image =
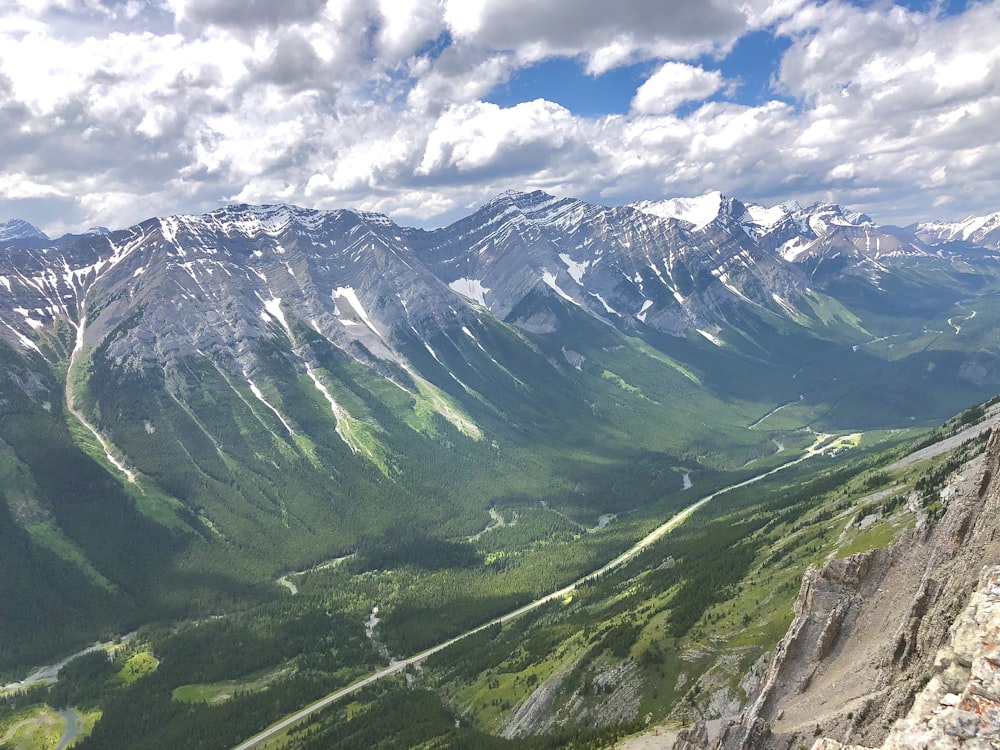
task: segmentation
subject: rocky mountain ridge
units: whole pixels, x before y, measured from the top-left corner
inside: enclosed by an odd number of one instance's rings
[[[26,221],[15,218],[0,223],[0,243],[4,243],[15,240],[32,239],[49,240],[48,236],[39,229]]]
[[[747,315],[799,325],[830,324],[831,316],[816,311],[827,304],[821,292],[827,281],[856,273],[877,284],[889,257],[925,257],[931,250],[918,239],[879,229],[869,217],[829,204],[764,208],[712,193],[694,211],[669,201],[608,208],[539,192],[502,194],[468,218],[431,232],[400,227],[381,215],[350,211],[316,211],[286,206],[231,206],[200,216],[154,218],[126,230],[64,237],[38,249],[39,232],[22,229],[25,223],[9,222],[11,248],[0,269],[5,288],[0,290],[0,335],[27,349],[36,329],[81,303],[81,294],[92,286],[117,285],[116,295],[148,300],[154,276],[161,295],[175,295],[174,284],[188,297],[214,297],[208,277],[217,271],[260,300],[294,300],[295,317],[313,322],[342,348],[356,342],[387,355],[381,335],[416,318],[455,315],[468,322],[467,301],[486,307],[494,316],[530,330],[550,331],[557,325],[551,302],[569,303],[595,317],[628,328],[651,328],[677,337],[696,333],[720,346]],[[351,289],[371,325],[343,321],[340,308],[355,311],[345,296],[334,310],[328,299],[334,289]],[[301,274],[329,277],[306,293]],[[128,256],[135,256],[121,267],[132,275],[121,279],[109,272]],[[162,267],[181,270],[168,281],[159,273],[141,274]],[[260,323],[242,321],[239,339]],[[34,242],[17,252],[17,239]],[[851,316],[835,312],[832,317],[846,323]]]
[[[987,567],[967,606],[950,627],[948,643],[939,650],[935,662],[935,674],[917,697],[908,713],[894,724],[879,750],[993,750],[1000,739],[1000,655],[997,644],[1000,633],[1000,566]],[[813,744],[813,750],[872,750],[862,745],[848,745],[825,738]]]
[[[923,241],[933,244],[952,243],[963,242],[994,250],[1000,249],[1000,212],[980,216],[973,216],[958,222],[934,222],[917,224],[913,229],[916,236]]]
[[[819,750],[840,750],[967,747],[994,748],[1000,726],[1000,707],[995,676],[998,659],[995,649],[1000,618],[995,561],[1000,559],[1000,430],[994,429],[984,453],[962,468],[944,516],[932,528],[924,525],[906,533],[888,548],[834,560],[807,573],[795,604],[795,620],[775,651],[760,686],[737,721],[697,724],[680,735],[674,750],[709,748],[732,750],[790,750],[804,746]]]
[[[482,431],[445,392],[457,387],[459,397],[483,392],[459,373],[471,364],[509,381],[502,354],[487,343],[497,324],[535,335],[553,334],[580,312],[627,334],[643,331],[760,356],[764,330],[856,345],[885,332],[867,329],[858,320],[908,297],[924,305],[926,278],[916,277],[917,286],[883,294],[882,277],[912,285],[905,272],[913,263],[937,263],[944,277],[944,306],[961,297],[949,288],[971,287],[968,261],[944,260],[918,240],[880,229],[866,216],[829,203],[804,207],[791,203],[773,209],[711,194],[684,204],[677,201],[606,207],[540,192],[505,192],[462,221],[434,231],[405,228],[377,213],[234,204],[200,216],[152,218],[125,230],[67,236],[48,242],[21,223],[0,261],[0,336],[29,357],[68,361],[71,371],[80,354],[98,351],[117,366],[147,372],[161,368],[171,397],[184,400],[184,380],[177,373],[187,357],[209,360],[229,380],[250,386],[259,406],[278,416],[285,430],[296,431],[271,397],[259,359],[259,344],[277,339],[289,342],[298,366],[324,396],[338,425],[338,433],[355,453],[376,438],[360,424],[365,420],[336,400],[307,341],[313,335],[349,359],[422,401],[452,425],[471,436]],[[982,259],[975,273],[1000,275],[1000,265]],[[860,283],[868,315],[855,306]],[[578,355],[565,355],[578,368]]]

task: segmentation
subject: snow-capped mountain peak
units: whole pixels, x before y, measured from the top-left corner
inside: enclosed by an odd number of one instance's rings
[[[39,229],[28,222],[21,219],[14,218],[0,224],[0,242],[21,239],[34,238],[46,240],[49,239],[47,235]]]
[[[720,191],[712,191],[700,196],[676,198],[657,201],[643,201],[631,204],[631,208],[662,218],[672,218],[687,222],[694,225],[696,229],[702,229],[718,217],[723,205],[724,197]]]
[[[967,242],[988,247],[994,247],[1000,249],[1000,212],[979,216],[972,216],[958,222],[940,222],[924,223],[916,225],[916,236],[922,240],[934,244],[944,242]]]

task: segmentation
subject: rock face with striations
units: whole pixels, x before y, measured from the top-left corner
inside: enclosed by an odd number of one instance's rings
[[[698,731],[687,733],[685,749],[710,747],[731,750],[793,750],[804,746],[819,750],[857,750],[861,748],[997,748],[1000,741],[1000,567],[982,568],[1000,561],[1000,432],[993,432],[984,454],[962,468],[961,487],[942,519],[932,529],[914,528],[889,548],[833,561],[804,577],[792,625],[775,652],[760,692],[739,721],[728,726],[714,742]]]
[[[987,568],[968,605],[952,626],[948,644],[938,652],[934,675],[915,701],[909,713],[894,725],[880,750],[992,750],[1000,745],[1000,565]],[[825,738],[813,744],[813,750],[853,750],[864,746],[846,745]]]

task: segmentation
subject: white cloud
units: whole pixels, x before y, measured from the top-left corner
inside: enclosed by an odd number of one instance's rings
[[[431,116],[438,114],[449,106],[477,101],[486,95],[498,85],[507,81],[516,67],[511,55],[502,53],[485,53],[462,46],[448,48],[433,62],[423,57],[414,61],[409,71],[415,82],[407,96],[407,103],[412,110]]]
[[[403,61],[412,55],[429,40],[433,40],[445,30],[444,15],[445,9],[443,0],[378,0],[378,8],[382,18],[381,25],[378,34],[378,42],[383,58],[392,61]]]
[[[613,4],[602,0],[578,0],[571,5],[555,0],[449,0],[445,18],[456,38],[495,49],[516,49],[527,63],[553,55],[584,56],[589,73],[598,74],[627,63],[660,57],[689,58],[728,47],[747,27],[746,10],[736,4],[719,0],[692,3],[687,0],[621,0]]]
[[[20,215],[46,227],[120,226],[155,213],[207,210],[226,200],[285,201],[326,208],[357,205],[423,224],[439,223],[506,188],[537,188],[610,202],[698,194],[715,189],[755,201],[832,198],[865,209],[880,219],[924,218],[935,205],[963,214],[1000,208],[1000,51],[1000,4],[974,3],[958,17],[885,5],[866,7],[838,0],[718,0],[701,4],[678,0],[581,0],[569,11],[557,0],[295,0],[279,15],[275,3],[179,0],[160,3],[36,0],[0,6],[0,219]],[[483,100],[498,86],[514,80],[521,68],[554,55],[571,56],[593,74],[645,59],[650,71],[625,115],[582,117],[544,98],[502,108]],[[724,56],[742,34],[770,25],[792,42],[781,63],[772,102],[739,103],[721,73],[698,55]],[[704,103],[679,117],[678,106],[704,101],[722,91],[728,101]]]
[[[186,21],[197,24],[209,24],[224,27],[247,29],[262,27],[275,27],[287,25],[291,23],[312,21],[319,17],[326,5],[326,0],[284,0],[279,3],[272,0],[168,0],[168,4],[179,21]]]
[[[506,108],[483,102],[452,107],[442,114],[429,135],[425,152],[415,174],[423,176],[446,172],[473,173],[486,171],[516,174],[533,171],[573,141],[577,123],[570,112],[556,104],[543,100],[537,100]]]
[[[702,100],[707,98],[723,87],[723,76],[717,71],[707,71],[702,68],[677,62],[666,62],[640,86],[632,102],[633,111],[643,114],[658,114],[669,113],[685,102]]]

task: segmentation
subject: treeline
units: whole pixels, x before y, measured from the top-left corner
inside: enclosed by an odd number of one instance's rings
[[[992,406],[1000,403],[1000,394],[980,404],[974,405],[947,421],[942,426],[932,430],[922,438],[916,441],[909,447],[907,452],[911,452],[934,444],[957,433],[963,428],[981,421]]]
[[[948,479],[957,469],[974,455],[983,450],[992,432],[992,427],[981,434],[965,441],[958,448],[951,452],[943,462],[926,470],[917,480],[914,487],[920,503],[930,523],[937,521],[944,515],[946,508],[941,496],[941,492]]]

